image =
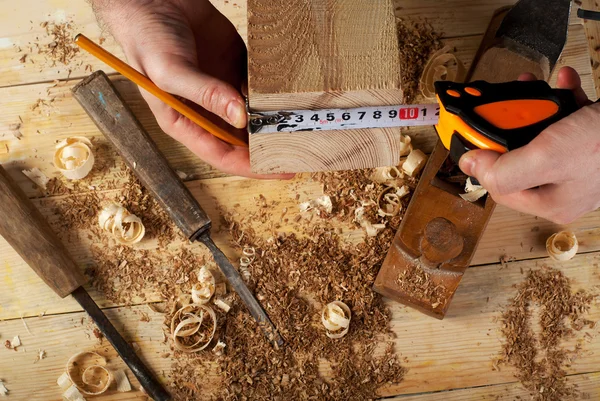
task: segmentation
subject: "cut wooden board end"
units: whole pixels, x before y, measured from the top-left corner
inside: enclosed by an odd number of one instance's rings
[[[398,60],[399,52],[393,8],[391,0],[373,2],[369,0],[344,1],[308,0],[294,0],[283,4],[274,0],[248,0],[248,15],[249,103],[251,110],[259,112],[298,109],[342,108],[401,104],[403,99],[400,71]],[[400,129],[366,129],[362,130],[265,134],[250,135],[250,149],[252,169],[256,173],[299,172],[363,168],[397,164],[399,160]]]

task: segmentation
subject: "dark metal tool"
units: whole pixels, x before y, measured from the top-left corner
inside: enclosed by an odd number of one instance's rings
[[[62,298],[71,294],[95,322],[98,328],[113,346],[134,374],[149,396],[156,401],[166,401],[171,399],[170,395],[153,376],[149,370],[102,312],[83,287],[87,280],[82,274],[62,243],[57,237],[43,216],[2,167],[0,167],[0,234],[38,275],[50,287]]]
[[[464,175],[460,171],[447,148],[439,141],[431,154],[385,260],[374,283],[374,289],[381,294],[439,319],[443,318],[466,270],[469,266],[495,206],[494,200],[488,196],[475,202],[464,200],[458,195],[464,193]],[[468,82],[480,80],[497,83],[515,81],[523,72],[531,72],[541,80],[548,80],[565,44],[570,10],[570,0],[521,0],[509,11],[503,9],[496,12],[485,35],[470,72]],[[412,279],[420,279],[419,274],[425,273],[435,289],[436,297],[424,291],[414,291],[410,285],[404,285]],[[476,96],[475,88],[465,85],[471,89],[463,96]],[[445,133],[446,138],[456,138],[455,131]],[[440,130],[438,125],[438,134],[445,136]],[[462,176],[462,181],[455,181]]]
[[[589,20],[600,21],[600,13],[599,11],[587,10],[579,8],[577,11],[577,16],[580,18]]]
[[[110,140],[130,168],[165,210],[190,241],[203,242],[212,253],[217,264],[233,288],[245,304],[265,334],[269,341],[279,348],[283,345],[283,340],[264,310],[247,287],[238,272],[214,243],[210,236],[211,220],[181,180],[171,168],[163,155],[128,107],[104,72],[96,71],[73,88],[72,93],[104,135]]]

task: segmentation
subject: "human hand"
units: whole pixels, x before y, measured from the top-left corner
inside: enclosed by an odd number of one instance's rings
[[[558,72],[557,87],[573,90],[577,102],[581,109],[567,117],[551,125],[527,145],[504,154],[486,150],[472,150],[461,157],[459,165],[462,171],[469,176],[474,176],[489,193],[496,202],[521,212],[535,215],[560,224],[567,224],[584,214],[600,207],[600,104],[591,104],[581,86],[581,80],[576,71],[569,67],[564,67]],[[536,79],[532,74],[524,74],[518,79],[525,80]]]
[[[92,0],[94,10],[101,21],[106,24],[117,41],[121,44],[128,61],[133,67],[147,76],[161,89],[184,99],[192,107],[206,115],[202,108],[218,116],[236,128],[244,128],[247,122],[245,103],[239,92],[246,81],[246,47],[233,25],[207,0]],[[230,145],[218,139],[146,91],[140,90],[163,131],[187,147],[204,161],[225,172],[255,178],[290,178],[294,175],[255,175],[250,170],[248,148]]]

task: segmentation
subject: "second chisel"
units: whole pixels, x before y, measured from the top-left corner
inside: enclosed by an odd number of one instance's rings
[[[101,131],[113,144],[129,167],[165,210],[189,240],[203,242],[214,256],[215,261],[233,288],[240,297],[267,337],[277,347],[283,346],[283,339],[261,306],[245,284],[240,275],[223,253],[214,243],[210,236],[211,220],[178,176],[171,168],[163,155],[120,96],[104,72],[96,71],[77,85],[72,90],[74,96]]]

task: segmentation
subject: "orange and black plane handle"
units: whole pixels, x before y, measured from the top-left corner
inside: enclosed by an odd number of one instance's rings
[[[578,109],[575,98],[571,90],[551,88],[546,81],[515,81],[503,83],[490,83],[483,81],[476,81],[466,84],[447,81],[439,81],[434,84],[440,108],[438,123],[435,128],[445,148],[449,150],[452,160],[457,163],[463,153],[473,149],[486,149],[504,153],[527,144],[547,127],[572,113]]]

